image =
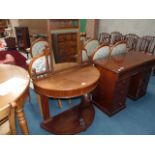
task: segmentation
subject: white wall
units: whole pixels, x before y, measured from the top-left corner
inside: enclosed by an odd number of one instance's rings
[[[16,36],[14,27],[18,27],[19,25],[19,20],[17,19],[10,19],[10,26],[12,27],[13,31],[13,36],[15,37]]]
[[[106,32],[110,33],[114,31],[118,31],[122,33],[124,35],[128,33],[134,33],[140,36],[148,35],[152,35],[155,36],[155,19],[100,19],[99,22],[99,33],[102,32]]]

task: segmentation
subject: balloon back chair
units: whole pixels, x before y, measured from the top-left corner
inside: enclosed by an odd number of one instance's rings
[[[155,37],[153,37],[149,43],[147,50],[147,53],[151,55],[155,55]]]
[[[45,39],[41,38],[37,38],[39,39],[34,40],[32,43],[30,48],[26,49],[27,53],[31,54],[29,55],[32,57],[27,60],[27,64],[29,64],[32,58],[38,55],[39,54],[41,54],[44,50],[46,48],[50,45],[48,43]]]
[[[110,41],[110,45],[113,45],[117,43],[118,42],[122,41],[123,40],[123,36],[120,32],[116,32],[115,30],[115,32],[111,32],[110,36],[111,35]]]
[[[146,53],[148,45],[149,45],[149,41],[144,37],[140,38],[139,38],[137,42],[136,48],[136,52],[137,51],[141,52]]]
[[[84,47],[87,51],[88,56],[91,57],[92,54],[95,48],[97,48],[99,45],[99,41],[95,39],[91,39],[89,40],[85,43]]]
[[[100,44],[107,45],[111,44],[110,43],[110,41],[111,35],[108,33],[102,32],[101,34],[100,32],[99,39]]]
[[[135,50],[136,49],[136,45],[138,41],[139,37],[135,34],[134,33],[130,33],[125,35],[125,39],[124,39],[127,45],[128,50]]]
[[[110,54],[110,47],[106,45],[101,45],[101,46],[97,48],[94,52],[92,56],[92,59],[93,61],[98,59],[108,57]]]
[[[111,55],[110,53],[111,56],[120,54],[128,52],[127,51],[127,47],[125,42],[123,41],[121,41],[117,43],[111,47]]]
[[[81,54],[82,63],[83,62],[88,62],[90,60],[88,54],[87,55],[87,50],[86,49],[82,49]]]
[[[34,57],[43,52],[43,51],[47,46],[48,48],[48,43],[45,39],[41,38],[39,38],[35,40],[32,44],[30,48],[30,53],[31,57]]]

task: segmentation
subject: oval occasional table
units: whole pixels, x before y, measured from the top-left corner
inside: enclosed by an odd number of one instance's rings
[[[29,133],[26,120],[25,118],[23,109],[24,103],[25,100],[28,95],[29,91],[29,84],[30,80],[28,72],[24,69],[20,67],[14,65],[4,64],[0,64],[0,104],[6,105],[6,104],[15,102],[15,109],[17,117],[21,130],[23,134],[29,134]]]
[[[34,82],[34,87],[36,92],[40,95],[43,115],[43,122],[41,123],[41,127],[50,132],[56,134],[75,134],[87,129],[91,124],[94,118],[95,112],[92,104],[90,100],[89,99],[87,94],[93,90],[97,85],[100,74],[98,70],[95,67],[91,66],[86,66],[84,67],[77,67],[70,69],[57,73],[54,74],[48,77]],[[53,117],[50,114],[48,99],[49,97],[58,98],[60,99],[67,98],[79,97],[82,96],[81,102],[80,104],[69,109]]]

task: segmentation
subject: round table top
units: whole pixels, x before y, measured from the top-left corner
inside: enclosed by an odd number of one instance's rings
[[[14,65],[4,64],[0,64],[0,107],[1,107],[9,103],[14,101],[20,97],[27,88],[29,85],[30,80],[28,72],[24,69],[20,67]]]
[[[48,77],[34,82],[34,87],[36,92],[43,95],[51,97],[60,98],[67,98],[80,96],[91,91],[96,87],[98,79],[99,79],[100,75],[99,70],[92,66],[86,66],[84,67],[77,67],[67,70],[57,73]]]

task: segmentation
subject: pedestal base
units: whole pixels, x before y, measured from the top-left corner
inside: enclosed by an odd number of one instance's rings
[[[52,118],[50,118],[41,123],[41,127],[50,132],[54,134],[64,135],[69,134],[75,134],[85,130],[90,126],[94,118],[95,112],[92,104],[86,104],[86,105],[81,103],[81,104],[63,112],[57,115]]]

